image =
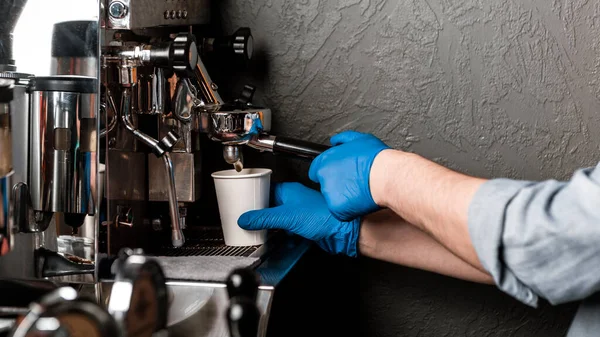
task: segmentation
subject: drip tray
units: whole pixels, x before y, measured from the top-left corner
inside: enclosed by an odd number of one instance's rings
[[[253,246],[229,246],[225,245],[222,231],[220,227],[197,227],[192,230],[186,230],[186,242],[184,246],[179,248],[167,247],[162,247],[157,255],[174,257],[181,256],[228,256],[251,257],[260,257],[264,250],[263,245]]]

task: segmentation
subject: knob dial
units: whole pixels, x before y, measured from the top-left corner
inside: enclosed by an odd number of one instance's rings
[[[165,277],[161,267],[155,260],[145,256],[142,250],[136,249],[123,249],[119,254],[113,266],[115,277],[108,304],[108,311],[116,320],[122,330],[129,336],[135,335],[140,337],[151,336],[156,332],[165,329],[167,324],[168,296]]]
[[[215,56],[221,58],[221,57],[229,59],[235,62],[239,62],[243,65],[252,59],[254,49],[253,40],[250,28],[243,27],[245,28],[239,28],[235,33],[230,36],[207,38],[203,40],[203,53],[209,54],[214,53]]]
[[[245,297],[252,301],[256,301],[257,296],[258,292],[259,282],[258,277],[251,269],[245,268],[241,268],[233,271],[229,276],[226,283],[228,294],[231,300],[235,297]]]
[[[232,36],[231,42],[234,54],[240,57],[245,61],[251,60],[253,53],[254,46],[253,45],[253,37],[249,28],[239,28]]]
[[[150,48],[149,53],[148,62],[159,67],[166,67],[170,68],[179,75],[183,77],[188,77],[195,70],[198,60],[198,49],[194,36],[188,33],[182,33],[177,35],[173,41],[163,44],[154,45]]]
[[[231,337],[253,337],[257,336],[258,329],[260,318],[260,313],[256,304],[259,282],[258,275],[252,270],[248,268],[240,268],[231,272],[226,283],[228,294],[230,298],[230,304],[226,312],[226,317]]]
[[[190,73],[195,69],[198,59],[198,50],[196,42],[192,34],[178,34],[177,36],[171,44],[169,54],[170,65],[175,72],[182,73]]]
[[[87,298],[79,296],[76,290],[70,287],[61,287],[45,295],[30,305],[28,313],[24,316],[17,319],[17,324],[10,333],[10,337],[68,336],[123,337],[115,320],[102,306]]]
[[[227,317],[227,321],[231,337],[253,337],[257,336],[260,317],[260,314],[254,302],[251,301],[246,298],[239,298],[235,297],[232,301],[226,313]]]

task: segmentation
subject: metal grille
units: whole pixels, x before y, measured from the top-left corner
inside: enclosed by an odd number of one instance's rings
[[[239,247],[227,246],[224,243],[223,235],[221,229],[217,227],[200,227],[189,233],[184,246],[179,248],[163,247],[160,251],[158,255],[163,256],[236,256],[247,257],[258,250],[259,246],[243,246]]]

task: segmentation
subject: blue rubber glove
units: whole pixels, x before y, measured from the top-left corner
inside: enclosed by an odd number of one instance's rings
[[[322,193],[332,214],[338,219],[343,221],[360,217],[378,210],[379,206],[374,201],[370,190],[369,181],[371,168],[376,156],[382,151],[389,148],[387,145],[373,135],[350,131],[346,131],[332,137],[330,141],[333,147],[316,157],[311,164],[308,177],[313,181],[320,184]]]
[[[343,254],[353,257],[357,256],[357,246],[360,224],[360,219],[356,219],[346,222],[340,221],[333,217],[328,209],[323,196],[318,192],[299,183],[282,183],[274,186],[274,199],[275,207],[247,212],[241,215],[238,221],[240,227],[247,230],[280,229],[296,234],[314,242],[325,251],[334,254]]]

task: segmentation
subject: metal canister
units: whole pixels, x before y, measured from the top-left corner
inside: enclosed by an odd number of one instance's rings
[[[66,220],[70,215],[78,215],[82,223],[84,216],[94,214],[97,177],[97,104],[98,80],[92,77],[74,76],[52,76],[32,78],[28,89],[30,97],[30,119],[29,170],[28,183],[33,209],[42,212],[64,212]]]

